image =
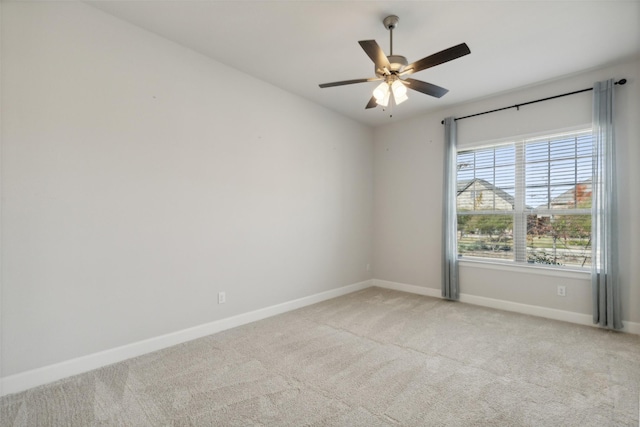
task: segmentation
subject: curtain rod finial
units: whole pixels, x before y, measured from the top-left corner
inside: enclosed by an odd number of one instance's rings
[[[624,79],[622,79],[615,83],[615,84],[622,85],[626,84],[627,82],[627,80],[623,78]]]

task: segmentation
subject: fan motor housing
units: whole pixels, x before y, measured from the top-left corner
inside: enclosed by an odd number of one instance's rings
[[[408,61],[407,60],[404,56],[396,55],[391,55],[387,57],[389,62],[391,66],[391,70],[390,71],[400,72],[408,65]]]
[[[407,60],[404,56],[398,55],[391,55],[386,57],[390,64],[390,69],[389,71],[393,74],[397,74],[403,71],[408,64]],[[376,69],[375,74],[380,77],[383,77],[384,75]]]

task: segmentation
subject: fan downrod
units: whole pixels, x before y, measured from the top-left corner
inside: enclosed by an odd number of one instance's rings
[[[388,31],[389,29],[390,35],[390,56],[393,56],[393,31],[397,26],[399,20],[398,16],[394,15],[390,15],[385,18],[384,17],[383,24]]]

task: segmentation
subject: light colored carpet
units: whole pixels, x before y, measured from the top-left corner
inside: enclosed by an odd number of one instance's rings
[[[638,426],[640,367],[640,337],[377,288],[372,288],[140,357],[1,399],[2,426],[82,426],[105,425],[142,426],[395,426]]]

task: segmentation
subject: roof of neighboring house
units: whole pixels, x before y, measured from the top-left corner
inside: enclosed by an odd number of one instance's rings
[[[480,184],[487,189],[493,191],[496,195],[504,200],[509,204],[514,205],[515,201],[514,197],[505,191],[495,186],[489,182],[483,179],[476,178],[471,180],[459,181],[457,183],[457,195],[459,195],[465,191],[475,183],[479,183]]]
[[[589,194],[589,199],[591,194],[591,179],[587,180],[579,183],[574,187],[562,193],[551,200],[550,203],[551,206],[562,206],[573,205],[576,201],[576,188],[577,186],[579,191],[581,186],[584,188],[584,192]],[[584,201],[584,195],[582,196],[583,200],[580,200],[582,195],[578,194],[578,202]]]

